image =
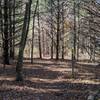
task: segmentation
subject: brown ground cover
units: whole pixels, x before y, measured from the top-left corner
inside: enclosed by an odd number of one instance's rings
[[[29,60],[24,60],[24,66],[23,71],[24,81],[22,82],[16,82],[15,79],[16,74],[15,71],[15,63],[11,65],[7,66],[6,67],[4,71],[3,66],[1,63],[0,66],[0,100],[87,100],[87,98],[89,94],[90,91],[94,91],[93,92],[100,90],[100,66],[97,66],[97,64],[87,63],[81,62],[77,62],[75,69],[75,79],[71,78],[71,61],[65,61],[45,60],[35,59],[34,62],[34,64],[30,64]]]

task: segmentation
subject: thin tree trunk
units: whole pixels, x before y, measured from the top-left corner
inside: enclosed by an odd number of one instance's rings
[[[52,4],[52,0],[51,0],[50,5],[51,3],[51,37],[52,35],[51,40],[51,59],[53,59],[53,55],[54,51],[53,48],[54,50],[54,43],[53,45],[54,39],[53,35],[54,37],[53,32],[53,11],[52,6],[53,8]]]
[[[8,0],[4,0],[4,34],[3,47],[3,52],[4,64],[9,64],[9,44],[8,37],[9,39],[8,28]]]
[[[96,45],[95,40],[96,36],[94,32],[94,36],[93,47],[93,60],[95,63],[95,53]]]
[[[23,65],[23,56],[24,50],[26,43],[28,33],[29,27],[30,18],[31,6],[31,2],[33,1],[29,0],[29,3],[26,3],[25,13],[24,20],[22,33],[20,46],[19,49],[18,62],[17,60],[16,71],[17,75],[16,76],[16,81],[23,81],[22,71]]]
[[[12,20],[13,18],[12,25],[12,36],[14,37],[15,33],[15,0],[13,0],[13,7],[12,14],[13,12],[13,17]],[[12,42],[12,56],[14,60],[15,54],[15,40],[13,37]]]
[[[73,57],[75,61],[76,59],[76,4],[75,0],[74,1],[74,30],[73,35],[74,39],[73,44]]]
[[[2,41],[3,39],[3,20],[2,7],[2,0],[0,0],[0,31],[2,35]]]
[[[72,54],[72,76],[74,79],[74,70],[76,59],[76,4],[75,0],[74,0],[74,4],[73,8],[74,14],[74,21],[73,34],[73,41]]]
[[[43,52],[41,53],[43,53],[43,57],[45,57],[45,36],[43,26],[42,29],[42,48]]]
[[[39,9],[39,0],[38,2],[38,17],[37,15],[38,19],[38,34],[39,46],[39,55],[40,59],[42,59],[42,55],[41,42],[41,38],[40,25],[40,20],[39,16],[40,18]]]
[[[77,45],[77,62],[79,59],[79,52],[80,42],[79,44],[80,40],[79,42],[80,34],[80,4],[79,0],[78,1],[78,31],[77,36],[78,34],[77,38],[78,36]]]
[[[90,60],[92,63],[93,59],[93,47],[92,40],[92,36],[91,32],[92,34],[91,27],[92,25],[91,20],[93,20],[92,12],[91,14],[90,12],[91,16],[91,19],[89,21],[89,36],[90,34],[89,41],[90,39],[89,43],[90,49],[89,47],[90,55]]]
[[[9,44],[10,46],[9,50],[10,48],[10,58],[13,58],[13,47],[12,42],[13,38],[11,37],[13,37],[12,30],[12,0],[9,0],[9,35],[10,39],[9,43],[11,44]]]
[[[35,9],[33,17],[33,22],[32,35],[32,39],[31,52],[31,63],[33,63],[33,54],[34,42],[34,32],[35,22],[35,18],[37,10],[38,4],[38,0],[37,0]]]
[[[0,26],[1,38],[3,42],[4,40],[4,36],[3,31],[4,33],[3,26],[4,26],[3,19],[3,13],[2,4],[2,0],[0,0]],[[3,48],[2,47],[3,45],[1,43],[1,53],[2,51]],[[5,69],[5,65],[4,63],[4,67]]]
[[[62,59],[64,59],[64,36],[65,32],[64,31],[64,6],[62,2]]]
[[[56,39],[57,37],[56,41],[57,45],[56,46],[56,60],[60,59],[59,58],[59,48],[60,50],[59,46],[59,42],[60,34],[59,35],[60,31],[60,6],[59,8],[60,4],[59,5],[60,1],[58,0],[57,1],[57,32]]]

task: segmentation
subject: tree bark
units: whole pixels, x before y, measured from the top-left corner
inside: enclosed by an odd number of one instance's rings
[[[3,63],[5,64],[9,64],[9,43],[8,39],[9,39],[8,26],[8,0],[4,0],[4,34],[3,47],[3,59],[4,57]]]
[[[80,40],[79,42],[80,34],[80,4],[79,0],[78,1],[78,28],[77,39],[78,37],[77,42],[77,60],[78,62],[79,58],[80,53],[79,55],[80,52],[79,51],[80,47],[79,49],[80,45]]]
[[[9,46],[10,52],[10,58],[13,58],[13,45],[12,41],[13,43],[12,39],[13,40],[12,27],[12,0],[9,0],[9,37],[10,37],[9,41],[10,45],[9,43],[10,48]]]
[[[50,6],[51,11],[50,9],[51,13],[51,59],[53,59],[53,55],[54,51],[53,48],[54,50],[54,42],[53,44],[54,40],[54,39],[53,35],[54,37],[53,32],[53,8],[52,4],[53,6],[52,2],[54,1],[51,0],[50,3],[51,8]]]
[[[64,59],[64,33],[65,35],[64,26],[64,6],[62,2],[62,59]]]
[[[73,34],[73,41],[72,54],[72,76],[74,79],[74,71],[76,59],[76,1],[74,0],[73,13],[74,11],[74,21]]]
[[[42,59],[42,55],[41,42],[41,38],[40,25],[40,20],[39,16],[40,18],[39,9],[39,0],[38,2],[38,16],[37,14],[38,20],[38,35],[39,47],[39,55],[40,59]]]
[[[18,62],[17,60],[16,71],[17,75],[16,76],[16,81],[23,81],[22,71],[23,65],[23,56],[24,50],[26,43],[28,33],[29,27],[30,18],[31,8],[31,2],[33,1],[29,0],[29,3],[26,3],[25,13],[24,20],[22,33],[20,46],[19,49]]]
[[[59,37],[60,33],[60,6],[59,8],[60,4],[59,5],[60,1],[58,0],[57,1],[57,32],[56,39],[57,37],[56,41],[57,45],[56,46],[56,60],[60,59],[59,58],[59,48],[60,50],[59,45],[59,41],[60,35]]]
[[[16,18],[15,13],[15,4],[16,6],[15,0],[13,0],[13,9],[12,14],[13,12],[13,16],[12,21],[13,19],[12,24],[12,33],[13,37],[15,36],[15,16]],[[13,38],[12,41],[12,56],[14,60],[15,54],[15,39]]]
[[[33,22],[32,35],[32,39],[31,52],[31,63],[33,63],[33,54],[34,42],[34,32],[35,22],[35,18],[37,10],[38,4],[38,0],[37,0],[35,9],[33,17]]]

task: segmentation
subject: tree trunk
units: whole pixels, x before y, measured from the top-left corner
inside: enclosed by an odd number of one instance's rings
[[[3,55],[4,61],[3,59],[4,63],[5,64],[9,64],[9,43],[8,38],[9,40],[8,27],[8,0],[4,0],[4,34],[3,47]]]
[[[13,16],[12,21],[13,19],[12,24],[12,36],[14,37],[15,33],[15,0],[13,0],[13,11],[12,9]],[[15,40],[13,37],[12,42],[12,57],[14,60],[15,54]]]
[[[31,6],[31,2],[33,1],[29,0],[29,3],[26,3],[25,13],[24,20],[22,33],[20,45],[19,49],[18,62],[17,60],[16,71],[17,75],[16,76],[16,81],[23,81],[22,71],[23,63],[23,56],[24,50],[26,43],[28,33],[29,27],[30,18]]]
[[[57,37],[56,41],[57,45],[56,43],[56,60],[60,59],[59,58],[59,48],[60,50],[59,45],[59,41],[60,35],[59,37],[60,33],[59,35],[60,31],[60,6],[59,8],[60,4],[59,5],[60,1],[58,0],[57,1],[57,32],[56,39]]]
[[[78,1],[78,31],[77,35],[78,39],[77,40],[77,62],[79,59],[79,52],[80,42],[79,44],[80,40],[79,42],[80,34],[80,4],[79,0]]]
[[[3,13],[2,8],[2,0],[0,0],[0,31],[2,35],[2,41],[3,39],[3,16],[2,11]]]
[[[38,17],[37,15],[38,19],[38,34],[39,46],[39,55],[40,59],[42,59],[42,55],[41,42],[41,38],[40,25],[40,20],[39,16],[40,18],[39,9],[39,0],[38,2]]]
[[[53,59],[53,55],[54,51],[53,48],[54,50],[54,43],[53,45],[54,39],[53,35],[54,37],[53,32],[53,9],[52,2],[54,1],[51,0],[50,3],[51,8],[50,6],[51,9],[50,12],[51,10],[51,59]]]
[[[13,43],[12,39],[13,40],[12,27],[12,0],[9,0],[9,37],[10,37],[9,41],[10,45],[9,43],[10,47],[9,50],[10,48],[10,58],[13,58],[13,47],[12,43],[13,45],[12,41]]]
[[[33,22],[32,35],[32,39],[31,52],[31,63],[33,63],[33,54],[34,42],[34,30],[35,22],[35,18],[37,10],[38,4],[38,0],[37,0],[35,9],[33,17]]]
[[[76,59],[76,4],[75,0],[74,0],[74,4],[73,8],[74,14],[74,21],[73,34],[73,41],[72,54],[72,76],[74,79],[74,70]]]
[[[64,26],[64,6],[62,2],[62,36],[61,34],[62,38],[62,59],[64,59],[64,33],[65,35]]]

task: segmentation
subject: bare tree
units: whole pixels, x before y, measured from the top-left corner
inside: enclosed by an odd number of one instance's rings
[[[16,76],[16,81],[22,81],[23,79],[22,73],[23,63],[23,56],[24,50],[26,43],[28,33],[29,27],[30,17],[31,9],[31,5],[32,1],[30,0],[28,0],[30,1],[26,3],[25,13],[23,26],[21,40],[19,49],[18,62],[17,60],[16,71],[17,75]]]
[[[31,63],[33,63],[33,54],[34,42],[34,33],[35,23],[35,19],[37,11],[38,4],[38,0],[37,0],[35,9],[33,17],[33,21],[32,34],[32,39],[31,52]]]
[[[3,54],[4,62],[5,64],[9,64],[9,43],[8,39],[9,39],[8,26],[8,0],[4,0],[4,36],[3,40],[4,38],[3,43]]]

